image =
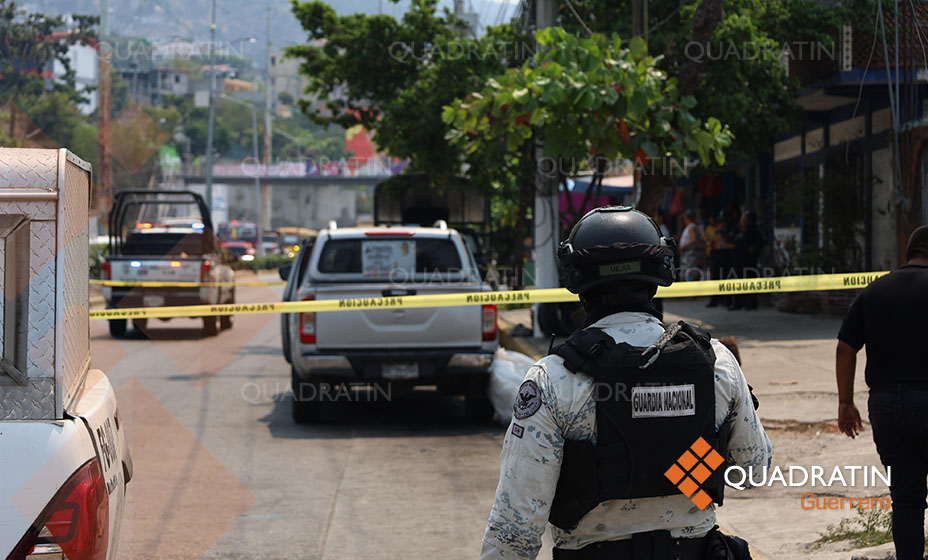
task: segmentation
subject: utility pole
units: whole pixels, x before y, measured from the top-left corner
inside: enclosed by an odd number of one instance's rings
[[[558,172],[556,159],[545,157],[544,138],[535,138],[535,181],[536,189],[533,214],[534,237],[535,287],[539,289],[559,287],[559,281],[556,255],[559,233],[558,198]],[[536,34],[546,28],[555,25],[556,7],[553,0],[536,0]],[[551,333],[542,333],[536,316],[534,323],[534,336],[545,336]]]
[[[110,47],[108,42],[109,24],[109,0],[101,0],[101,34],[98,53],[98,147],[99,159],[97,173],[97,197],[98,219],[102,220],[108,213],[111,206],[113,185],[111,143],[111,129],[110,125],[111,113],[110,64]]]
[[[209,84],[208,115],[208,120],[206,166],[206,203],[209,210],[211,219],[213,212],[213,154],[214,132],[214,118],[215,75],[214,54],[216,23],[216,0],[212,0],[212,7],[210,31],[209,62],[210,79]]]
[[[647,43],[648,37],[648,0],[633,0],[632,6],[633,12],[632,14],[633,36],[643,38]]]
[[[265,91],[265,109],[264,114],[265,118],[264,135],[264,160],[265,174],[269,173],[271,165],[272,147],[272,132],[271,111],[272,105],[271,92],[272,84],[270,76],[271,52],[271,22],[272,8],[268,4],[267,9],[266,36],[266,52],[264,73]],[[266,210],[270,208],[270,185],[264,183],[260,190],[258,200],[258,208],[259,218],[258,222],[259,238],[263,237],[263,232],[269,223],[265,216]],[[263,247],[260,242],[257,252],[259,258],[264,255]]]

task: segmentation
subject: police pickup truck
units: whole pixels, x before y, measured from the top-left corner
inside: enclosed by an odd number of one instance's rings
[[[104,373],[90,368],[88,296],[88,211],[90,192],[90,166],[66,150],[0,149],[0,284],[5,297],[0,319],[0,481],[0,556],[10,560],[116,560],[116,548],[132,465],[113,389]]]
[[[210,219],[210,213],[200,194],[187,191],[130,190],[117,193],[109,219],[109,236],[108,255],[102,265],[103,280],[116,281],[115,285],[104,285],[103,293],[109,308],[120,308],[226,304],[235,302],[235,286],[195,284],[234,282],[234,273],[228,264],[231,258],[221,250]],[[218,334],[217,321],[222,329],[232,328],[232,316],[202,316],[204,337]],[[109,328],[112,337],[124,337],[127,331],[127,319],[110,319]],[[148,319],[132,319],[135,328],[144,329]],[[177,286],[170,283],[190,283],[195,285]]]
[[[281,268],[281,277],[288,281],[283,300],[361,299],[373,303],[341,311],[285,315],[281,325],[285,357],[292,364],[293,418],[298,423],[318,420],[323,406],[339,388],[356,385],[390,386],[391,392],[419,385],[437,385],[440,391],[465,395],[465,410],[470,418],[488,417],[493,412],[487,397],[488,370],[498,345],[497,310],[495,305],[448,306],[431,308],[377,309],[376,302],[382,298],[489,291],[490,287],[482,281],[474,258],[458,233],[439,220],[434,227],[336,228],[333,223],[299,251],[291,267]]]

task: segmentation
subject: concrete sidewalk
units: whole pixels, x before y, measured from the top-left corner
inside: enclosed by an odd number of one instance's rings
[[[837,397],[834,374],[834,354],[841,317],[789,314],[766,308],[750,311],[729,311],[723,308],[705,308],[706,298],[670,300],[665,302],[665,323],[683,319],[700,324],[716,337],[734,336],[739,348],[745,374],[761,403],[758,412],[774,446],[774,463],[786,472],[789,466],[823,466],[829,473],[837,465],[880,466],[866,419],[867,390],[863,377],[865,357],[860,355],[855,391],[856,401],[865,419],[864,433],[854,441],[837,432]],[[822,534],[845,518],[856,517],[856,510],[806,510],[801,507],[801,495],[808,492],[853,497],[889,496],[886,487],[834,488],[786,488],[777,486],[741,492],[732,489],[727,492],[725,505],[719,512],[719,520],[724,529],[747,538],[752,544],[755,558],[785,559],[812,558],[825,560],[884,559],[893,546],[889,544],[865,550],[855,550],[846,542],[816,544]],[[547,352],[550,339],[511,336],[511,330],[516,324],[531,325],[528,309],[500,312],[501,341],[505,347],[538,358]]]

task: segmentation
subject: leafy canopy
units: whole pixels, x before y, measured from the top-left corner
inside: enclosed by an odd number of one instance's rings
[[[594,155],[611,159],[620,157],[644,164],[654,158],[674,158],[678,165],[668,165],[668,172],[686,172],[686,160],[698,158],[705,165],[725,163],[724,149],[731,144],[732,134],[717,118],[699,120],[691,112],[697,102],[690,96],[680,96],[674,80],[656,66],[658,60],[648,54],[644,41],[636,37],[625,48],[618,36],[607,37],[601,34],[581,38],[560,28],[547,28],[536,36],[541,46],[530,61],[487,81],[485,87],[445,107],[442,118],[454,128],[446,135],[451,141],[463,145],[469,153],[484,149],[488,143],[503,140],[510,151],[515,150],[537,130],[545,140],[545,150],[548,155],[575,161]]]

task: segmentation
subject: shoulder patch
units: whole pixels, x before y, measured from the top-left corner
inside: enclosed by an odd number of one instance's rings
[[[533,415],[540,409],[541,403],[541,395],[540,390],[536,382],[532,380],[527,380],[520,387],[513,408],[515,418],[521,420],[529,417]]]
[[[524,429],[521,425],[514,423],[513,423],[511,432],[515,437],[522,438],[524,433]]]

